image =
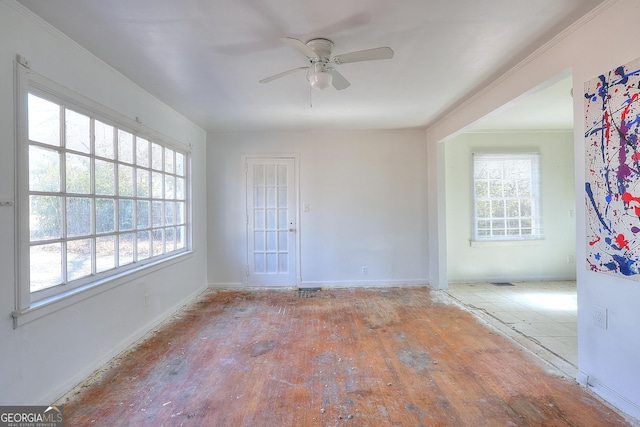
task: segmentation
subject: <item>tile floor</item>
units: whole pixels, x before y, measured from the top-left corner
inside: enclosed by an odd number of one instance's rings
[[[471,310],[479,310],[494,318],[560,357],[576,368],[578,360],[576,281],[549,281],[547,282],[511,282],[513,286],[499,286],[489,283],[450,283],[446,293]]]

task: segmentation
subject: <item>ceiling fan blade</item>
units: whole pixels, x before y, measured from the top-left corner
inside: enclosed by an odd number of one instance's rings
[[[277,79],[296,72],[301,70],[305,70],[309,68],[310,67],[299,67],[290,70],[279,73],[269,77],[263,79],[258,82],[261,83],[266,83]]]
[[[319,56],[310,48],[304,43],[301,40],[289,37],[284,37],[280,39],[286,43],[293,47],[302,53],[306,56],[311,59],[319,59]]]
[[[381,47],[365,50],[357,51],[349,53],[337,55],[332,58],[332,62],[339,64],[364,61],[375,60],[389,59],[393,58],[394,52],[391,48],[387,47]]]
[[[333,68],[327,68],[327,72],[332,75],[332,84],[337,90],[341,90],[345,89],[350,86],[350,82],[341,74]]]

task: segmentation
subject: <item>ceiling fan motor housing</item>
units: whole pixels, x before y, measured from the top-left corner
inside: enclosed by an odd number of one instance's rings
[[[315,38],[317,39],[312,39],[307,42],[306,45],[317,54],[320,58],[319,62],[328,62],[332,54],[334,45],[332,41],[324,38]]]

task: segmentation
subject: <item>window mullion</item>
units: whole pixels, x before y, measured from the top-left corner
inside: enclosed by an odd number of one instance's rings
[[[67,168],[66,147],[65,143],[66,139],[66,110],[64,105],[60,105],[60,111],[59,115],[60,119],[60,188],[59,190],[61,195],[60,202],[61,222],[60,226],[61,232],[61,259],[62,283],[67,284],[67,267],[68,263],[67,256],[67,205],[66,182],[66,170]]]

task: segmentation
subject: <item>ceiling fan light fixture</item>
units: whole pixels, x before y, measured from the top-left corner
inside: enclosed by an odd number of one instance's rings
[[[325,71],[318,71],[313,73],[309,77],[309,81],[311,86],[319,90],[323,90],[330,86],[331,86],[333,78],[331,74]]]

